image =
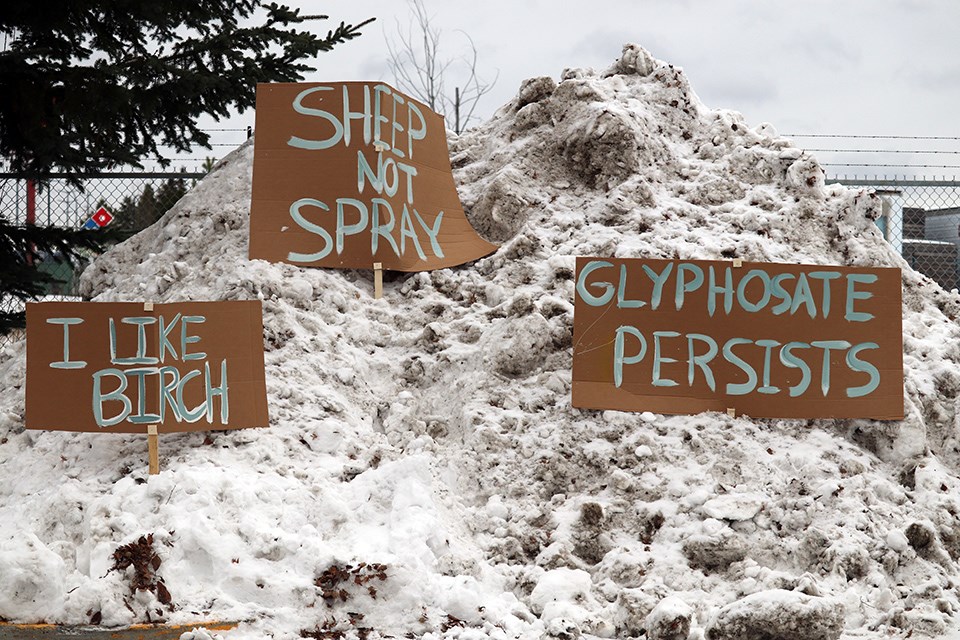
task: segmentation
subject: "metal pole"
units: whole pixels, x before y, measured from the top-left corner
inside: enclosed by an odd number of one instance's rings
[[[26,225],[30,226],[34,226],[36,221],[36,182],[28,178],[27,182],[26,205]],[[34,260],[35,246],[28,242],[26,248],[26,261],[29,266],[33,266]]]
[[[27,179],[27,183],[26,220],[26,224],[30,225],[34,225],[36,221],[36,183],[32,180]]]

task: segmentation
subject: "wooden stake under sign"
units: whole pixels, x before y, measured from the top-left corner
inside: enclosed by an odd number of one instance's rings
[[[381,298],[383,293],[383,274],[382,263],[378,262],[373,264],[374,270],[374,298],[377,299]]]
[[[147,426],[148,439],[149,469],[149,475],[155,475],[159,474],[158,436],[158,424],[151,424]]]

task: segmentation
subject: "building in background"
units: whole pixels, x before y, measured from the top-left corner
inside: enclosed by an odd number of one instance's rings
[[[916,270],[935,280],[946,290],[958,289],[958,248],[960,248],[960,207],[930,210],[914,207],[904,207],[902,211],[903,229],[902,252],[903,258]]]

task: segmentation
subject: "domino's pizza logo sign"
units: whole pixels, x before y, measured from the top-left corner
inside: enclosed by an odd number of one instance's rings
[[[97,230],[106,226],[115,218],[103,205],[84,223],[83,228],[89,230]]]

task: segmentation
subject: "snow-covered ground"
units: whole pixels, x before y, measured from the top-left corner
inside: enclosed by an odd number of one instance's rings
[[[25,344],[7,346],[0,361],[0,616],[11,621],[122,624],[143,620],[246,619],[228,638],[449,638],[636,637],[682,639],[960,637],[960,454],[956,426],[960,379],[960,298],[908,268],[873,226],[880,202],[865,191],[825,185],[818,162],[766,125],[751,126],[737,113],[703,107],[679,70],[630,45],[608,71],[566,69],[559,80],[533,78],[489,122],[450,142],[452,162],[467,214],[482,235],[503,245],[495,254],[464,267],[388,277],[383,299],[373,300],[370,272],[307,269],[246,259],[253,145],[238,148],[157,224],[99,258],[83,275],[82,291],[96,301],[263,299],[270,428],[162,436],[161,474],[148,480],[145,436],[23,431]],[[574,260],[577,255],[766,261],[902,267],[906,419],[898,423],[852,420],[755,420],[718,414],[672,416],[577,410],[570,406]],[[132,567],[112,569],[125,556]]]

